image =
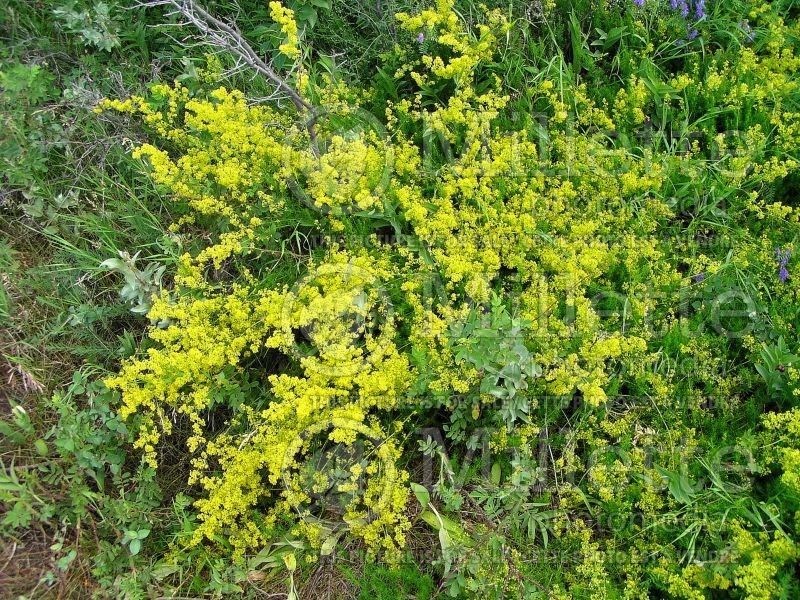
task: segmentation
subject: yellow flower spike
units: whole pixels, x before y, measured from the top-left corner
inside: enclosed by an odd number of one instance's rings
[[[280,2],[273,0],[269,4],[271,18],[280,26],[282,32],[286,37],[285,41],[279,46],[279,51],[289,58],[295,59],[300,56],[301,52],[299,46],[298,28],[294,16],[294,12],[290,9],[283,6]]]

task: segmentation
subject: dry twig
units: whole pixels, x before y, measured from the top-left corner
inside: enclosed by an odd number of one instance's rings
[[[168,6],[172,8],[171,14],[178,14],[188,23],[195,27],[208,44],[231,53],[237,61],[239,69],[243,65],[261,75],[274,84],[278,93],[287,96],[300,113],[311,113],[306,125],[314,148],[316,148],[316,138],[314,127],[317,117],[316,110],[264,60],[256,52],[243,36],[234,23],[227,23],[211,14],[193,0],[150,0],[136,5],[142,7]]]

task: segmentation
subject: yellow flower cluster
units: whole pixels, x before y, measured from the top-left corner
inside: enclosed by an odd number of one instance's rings
[[[781,413],[770,413],[764,416],[764,423],[766,431],[766,447],[771,450],[769,458],[776,464],[780,465],[782,482],[796,493],[800,493],[800,409],[796,407],[788,411]]]
[[[468,83],[476,66],[495,55],[498,38],[510,29],[510,24],[499,10],[489,11],[486,16],[486,23],[477,24],[477,34],[474,38],[467,32],[454,8],[454,0],[437,0],[435,9],[425,9],[413,16],[401,12],[394,15],[403,30],[431,41],[445,48],[450,57],[424,55],[416,61],[409,61],[396,73],[397,77],[409,72],[418,85],[423,86],[431,81],[431,75],[443,79],[451,79],[458,83]]]
[[[320,439],[350,447],[364,436],[374,447],[374,456],[364,470],[369,482],[359,500],[350,504],[345,518],[353,534],[364,538],[370,548],[387,550],[387,556],[396,556],[408,523],[403,514],[408,489],[403,484],[407,476],[394,465],[399,451],[370,415],[397,406],[413,378],[407,359],[395,348],[393,319],[380,293],[381,282],[390,275],[390,266],[362,255],[334,252],[296,288],[277,291],[234,285],[230,292],[202,298],[162,295],[149,313],[151,320],[169,323],[166,328],[153,327],[149,335],[161,347],[149,349],[145,356],[124,365],[119,375],[106,380],[108,387],[122,391],[122,418],[136,417],[138,437],[134,445],[143,449],[148,462],[157,467],[157,445],[162,435],[172,434],[174,415],[185,416],[192,427],[186,446],[194,456],[190,483],[199,483],[208,495],[196,502],[202,523],[195,532],[193,541],[214,540],[227,529],[237,554],[261,544],[278,516],[300,510],[308,498],[293,474],[302,458]],[[206,434],[205,414],[213,408],[222,375],[228,370],[241,370],[244,360],[272,347],[299,358],[302,375],[275,374],[268,377],[272,401],[262,410],[244,409],[250,433],[238,437],[225,432],[212,438]],[[256,505],[269,499],[277,504],[257,528],[253,516]],[[303,353],[294,338],[297,329],[307,330],[311,348]],[[220,466],[219,475],[208,475],[211,464]]]
[[[287,186],[283,168],[285,157],[284,138],[291,135],[296,126],[288,116],[266,106],[249,107],[241,92],[218,88],[206,99],[191,98],[187,88],[179,84],[171,85],[153,85],[150,98],[134,97],[124,101],[105,100],[101,107],[137,114],[162,137],[173,143],[181,153],[175,160],[165,151],[147,143],[134,150],[134,156],[148,159],[154,181],[172,194],[176,202],[188,204],[190,211],[183,219],[183,223],[203,223],[205,219],[211,219],[220,233],[217,241],[194,255],[183,255],[176,279],[178,285],[199,289],[207,286],[203,273],[209,262],[217,269],[229,258],[244,251],[247,244],[253,242],[262,217],[277,214],[284,204],[279,192]],[[263,127],[266,122],[274,123],[274,128]]]
[[[294,59],[299,57],[301,53],[299,45],[298,27],[294,17],[294,12],[290,9],[283,6],[279,1],[273,0],[269,4],[271,18],[280,26],[282,32],[286,37],[285,41],[279,46],[279,51],[289,58]]]

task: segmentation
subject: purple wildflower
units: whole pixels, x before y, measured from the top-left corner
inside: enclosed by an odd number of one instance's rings
[[[696,0],[695,5],[695,13],[697,20],[702,20],[705,16],[705,0]]]
[[[699,31],[696,29],[692,29],[687,35],[686,39],[690,41],[695,39],[699,34]]]
[[[671,7],[673,11],[677,10],[678,6],[678,0],[671,0]]]
[[[705,274],[702,270],[701,272],[697,273],[694,277],[695,282],[698,283],[702,282],[705,278]]]
[[[779,271],[778,276],[781,282],[785,282],[789,276],[789,272],[787,268],[788,262],[791,256],[791,250],[785,249],[776,248],[776,259],[778,263]]]
[[[644,7],[645,3],[645,0],[633,0],[634,4],[639,7]]]
[[[690,10],[689,8],[688,1],[686,0],[680,0],[679,3],[680,3],[681,15],[684,19],[688,16]]]
[[[417,37],[417,42],[421,44],[425,41],[425,38],[424,33],[420,32]]]

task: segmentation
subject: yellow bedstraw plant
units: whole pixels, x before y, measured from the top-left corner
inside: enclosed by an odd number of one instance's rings
[[[660,294],[692,287],[691,274],[723,268],[703,255],[688,256],[689,274],[667,255],[660,232],[677,214],[668,189],[673,176],[692,176],[697,148],[682,155],[645,148],[637,152],[608,144],[618,121],[639,123],[653,101],[643,80],[635,79],[610,104],[594,101],[584,85],[568,85],[557,73],[541,72],[531,96],[550,118],[547,143],[533,136],[530,121],[512,129],[503,113],[511,99],[490,66],[511,24],[500,11],[487,11],[481,23],[470,29],[455,12],[452,0],[438,0],[434,8],[396,17],[407,42],[396,49],[402,64],[393,75],[408,91],[385,106],[385,128],[357,126],[344,135],[325,117],[317,121],[316,136],[328,142],[320,154],[301,118],[268,106],[249,106],[240,92],[219,88],[202,98],[181,85],[153,85],[150,96],[104,102],[104,107],[139,114],[165,144],[140,146],[134,153],[148,162],[154,180],[186,211],[174,228],[208,229],[208,245],[181,258],[173,289],[156,298],[149,316],[151,345],[106,382],[121,393],[121,415],[135,425],[136,446],[157,467],[159,443],[185,418],[192,429],[185,442],[193,460],[189,483],[203,491],[196,503],[200,520],[191,543],[224,541],[237,556],[264,545],[287,518],[295,523],[295,532],[317,547],[337,528],[345,527],[371,550],[397,561],[409,527],[407,473],[397,465],[405,436],[395,418],[431,408],[457,410],[455,398],[472,395],[480,400],[464,416],[473,426],[492,416],[481,408],[498,400],[481,389],[482,370],[460,356],[451,332],[497,295],[514,300],[513,313],[524,325],[524,344],[542,373],[521,392],[529,415],[543,396],[574,398],[601,409],[622,384],[646,392],[647,405],[614,406],[591,413],[552,466],[565,477],[589,475],[589,490],[605,503],[652,516],[673,505],[644,448],[666,448],[656,458],[677,469],[696,446],[694,429],[652,431],[639,425],[674,404],[675,384],[668,375],[644,367],[661,357],[650,341],[686,325],[676,306],[659,304]],[[334,245],[310,261],[295,286],[266,286],[255,267],[259,245],[271,240],[280,214],[302,203],[316,210],[318,227],[327,232],[343,231],[359,218],[389,224],[400,243],[345,248]],[[779,99],[796,86],[797,58],[776,51],[764,57],[744,48],[739,66],[764,84],[754,90],[730,89],[723,97],[734,106],[748,96],[757,110],[772,112],[775,138],[796,148],[797,114],[784,112]],[[301,474],[304,460],[325,444],[365,445],[367,459],[337,491],[354,497],[337,524],[319,517]],[[220,373],[247,371],[250,359],[269,350],[290,358],[295,372],[251,373],[269,392],[263,405],[238,407],[223,428],[209,426]],[[758,196],[756,184],[795,167],[791,159],[762,156],[766,131],[748,133],[756,143],[740,149],[720,176],[752,191],[752,211],[797,223],[797,209],[776,207]],[[301,69],[294,84],[303,97],[320,99],[322,116],[335,113],[358,120],[371,96],[332,80],[313,85]],[[625,461],[584,465],[577,448],[611,446],[635,429],[637,433]],[[732,375],[714,371],[712,354],[698,338],[682,349],[710,369],[711,385],[733,389]],[[539,430],[522,415],[494,437],[495,448],[526,439]],[[600,549],[590,526],[563,519],[556,529],[577,544]],[[597,592],[604,585],[602,566],[589,551],[575,577]],[[283,53],[292,57],[297,46],[291,11],[271,3],[271,12],[288,38]],[[718,82],[713,68],[705,77],[671,82],[675,90],[701,95]],[[755,586],[755,567],[742,566],[737,582],[703,580],[706,587]],[[787,485],[796,486],[797,450],[792,447],[774,457],[787,471]],[[659,566],[654,575],[677,588],[696,577]],[[557,494],[561,509],[579,508],[583,500],[565,484]],[[656,552],[662,542],[642,531],[636,552]],[[747,241],[740,251],[770,253],[767,238]],[[771,552],[766,540],[752,540],[743,553]],[[234,265],[235,282],[214,276],[223,265]],[[631,588],[649,575],[631,566]],[[433,86],[447,91],[433,103],[425,91]],[[765,423],[774,431],[789,417],[772,416]],[[635,480],[642,497],[631,501],[625,494]],[[414,40],[424,39],[439,51],[424,52]],[[322,474],[312,487],[323,490],[329,483]],[[756,167],[738,170],[736,159]]]

